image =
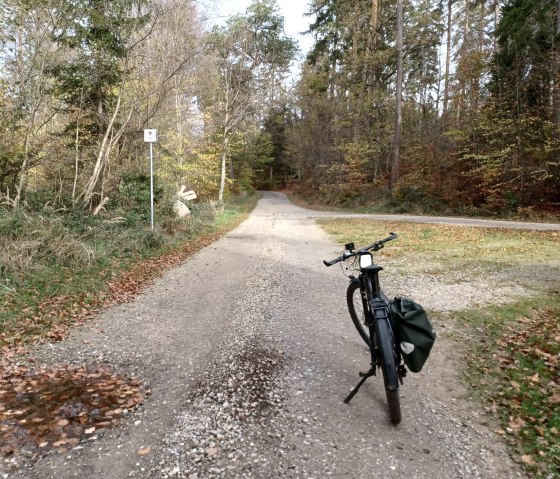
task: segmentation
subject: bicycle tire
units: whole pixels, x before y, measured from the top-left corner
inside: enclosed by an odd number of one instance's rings
[[[378,353],[383,376],[387,400],[391,421],[394,425],[401,423],[401,416],[400,401],[398,387],[399,383],[398,368],[395,351],[395,344],[389,326],[388,319],[384,318],[379,318],[375,321],[376,329],[376,338],[378,349]]]
[[[369,329],[366,323],[365,315],[360,288],[360,283],[357,281],[351,281],[347,290],[347,305],[353,323],[358,332],[368,347],[370,346]]]

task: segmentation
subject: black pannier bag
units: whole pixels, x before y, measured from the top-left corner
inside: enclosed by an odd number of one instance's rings
[[[423,307],[419,304],[407,298],[399,297],[390,303],[391,318],[395,329],[396,339],[397,343],[401,350],[404,362],[410,371],[415,372],[420,372],[429,355],[436,338],[436,334],[431,324]]]

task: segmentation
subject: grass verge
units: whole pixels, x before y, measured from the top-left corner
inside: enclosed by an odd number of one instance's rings
[[[468,366],[462,378],[486,412],[498,420],[501,425],[495,432],[504,437],[511,449],[513,458],[523,465],[532,477],[553,478],[560,476],[560,283],[558,279],[560,236],[559,232],[541,232],[405,223],[374,222],[370,220],[330,219],[319,222],[341,245],[354,240],[357,246],[369,244],[393,231],[399,233],[399,239],[389,244],[382,252],[388,262],[401,258],[397,266],[410,274],[434,274],[453,277],[454,271],[467,271],[472,279],[506,268],[521,276],[531,278],[532,286],[540,291],[539,295],[513,300],[509,303],[446,314],[447,321],[455,321],[466,346],[464,352]],[[539,272],[555,280],[540,282]],[[402,258],[407,258],[403,266]]]
[[[382,250],[382,254],[389,258],[401,258],[404,254],[408,258],[423,257],[442,264],[448,269],[467,266],[473,264],[478,266],[486,264],[491,269],[501,266],[514,266],[540,263],[558,260],[558,252],[560,245],[560,231],[530,231],[489,228],[473,228],[460,226],[396,222],[373,221],[369,219],[320,219],[318,223],[342,245],[353,240],[357,247],[364,246],[385,237],[393,230],[399,235],[398,240],[390,243]]]
[[[243,199],[235,200],[226,205],[222,213],[216,216],[204,205],[195,206],[187,227],[180,227],[169,220],[152,231],[142,226],[127,226],[119,223],[87,217],[68,226],[69,218],[40,216],[15,212],[6,212],[0,222],[0,238],[5,244],[0,271],[0,346],[6,354],[9,348],[46,338],[53,340],[62,339],[71,325],[83,322],[101,307],[129,300],[146,285],[168,268],[181,262],[192,253],[209,244],[241,223],[256,205],[257,196],[250,196]],[[60,253],[64,247],[76,254]]]
[[[461,313],[459,317],[466,326],[464,334],[467,339],[469,369],[462,379],[469,385],[473,395],[483,402],[485,411],[499,418],[501,425],[495,432],[504,437],[514,452],[515,458],[530,472],[531,477],[560,478],[560,378],[558,373],[560,358],[560,295],[557,291],[514,304]]]

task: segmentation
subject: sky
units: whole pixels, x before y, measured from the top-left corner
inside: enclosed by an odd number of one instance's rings
[[[308,52],[312,45],[312,35],[303,35],[300,33],[309,30],[309,24],[312,19],[308,17],[304,17],[304,13],[308,10],[307,0],[276,0],[279,7],[280,13],[285,18],[285,28],[286,34],[296,40],[299,44],[302,57]],[[233,14],[241,13],[245,13],[246,9],[252,2],[252,0],[216,0],[216,7],[212,10],[216,11],[216,21],[218,22]]]

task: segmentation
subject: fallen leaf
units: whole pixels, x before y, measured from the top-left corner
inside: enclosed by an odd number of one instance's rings
[[[508,423],[508,425],[512,430],[516,432],[519,430],[526,424],[525,421],[520,418],[514,418],[512,417]]]
[[[521,457],[521,461],[526,464],[530,465],[534,465],[535,463],[533,459],[530,455],[522,455]]]
[[[151,451],[151,447],[143,447],[138,450],[138,455],[144,456],[145,455],[149,454]]]

